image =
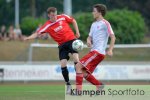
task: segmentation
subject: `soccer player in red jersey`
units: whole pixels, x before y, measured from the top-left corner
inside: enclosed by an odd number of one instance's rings
[[[34,33],[28,37],[23,40],[25,40],[34,39],[39,36],[45,33],[49,33],[50,36],[57,42],[59,46],[58,45],[59,51],[59,57],[61,64],[61,66],[62,74],[66,83],[67,87],[67,93],[70,93],[71,87],[71,85],[69,81],[69,73],[67,67],[67,60],[69,60],[69,54],[70,52],[73,56],[74,64],[76,65],[79,60],[78,53],[77,51],[73,50],[72,45],[72,43],[75,39],[80,37],[80,35],[77,23],[75,19],[69,16],[64,14],[58,15],[57,14],[57,8],[53,7],[49,7],[47,10],[48,15],[49,19],[47,22]],[[69,24],[73,24],[73,26],[76,32],[76,34],[74,34],[74,33],[70,27]]]
[[[115,36],[110,24],[107,20],[104,19],[104,17],[106,13],[106,6],[102,4],[97,4],[93,6],[93,11],[92,13],[95,20],[92,24],[91,27],[88,38],[87,39],[87,44],[90,48],[91,46],[91,51],[86,55],[82,58],[81,58],[80,62],[76,65],[76,87],[78,91],[82,90],[82,85],[83,77],[88,81],[94,85],[100,90],[103,86],[102,82],[98,81],[92,74],[94,71],[97,65],[104,59],[106,54],[110,56],[114,55],[113,54],[113,49],[115,41]],[[107,46],[107,43],[110,36],[110,43],[109,47],[107,51],[105,51]]]

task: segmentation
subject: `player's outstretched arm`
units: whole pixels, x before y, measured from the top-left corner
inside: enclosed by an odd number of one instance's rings
[[[107,55],[112,56],[113,56],[113,50],[115,42],[116,37],[115,36],[114,34],[111,34],[110,37],[111,38],[109,47],[107,51]]]
[[[34,33],[29,36],[24,38],[24,40],[28,40],[35,39],[38,35],[36,32]]]

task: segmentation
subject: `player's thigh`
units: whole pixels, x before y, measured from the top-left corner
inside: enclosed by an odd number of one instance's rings
[[[88,65],[89,66],[87,66],[90,72],[93,73],[96,68],[98,64],[102,62],[105,56],[101,54],[100,54],[94,58]]]
[[[69,53],[66,51],[61,52],[59,54],[59,58],[60,60],[65,59],[69,60],[70,56],[69,58]]]
[[[80,61],[84,67],[88,72],[93,73],[93,72],[98,64],[99,64],[102,59],[100,56],[100,54],[95,51],[92,51],[90,52],[81,59]]]
[[[59,49],[59,58],[60,60],[65,59],[69,60],[69,54],[68,50],[66,50],[64,46],[60,46]]]

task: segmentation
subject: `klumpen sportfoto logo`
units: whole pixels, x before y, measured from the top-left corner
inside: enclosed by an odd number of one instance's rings
[[[130,88],[122,89],[117,89],[107,88],[109,89],[98,90],[84,89],[83,90],[71,89],[70,94],[70,95],[75,96],[91,96],[89,97],[96,96],[113,96],[111,97],[118,96],[141,96],[145,95],[145,91],[141,89],[137,89],[139,88],[135,89]]]

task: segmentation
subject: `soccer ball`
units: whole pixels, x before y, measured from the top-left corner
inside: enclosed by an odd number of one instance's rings
[[[72,48],[76,51],[82,50],[84,46],[83,42],[81,40],[77,39],[78,40],[73,41],[72,46]]]

